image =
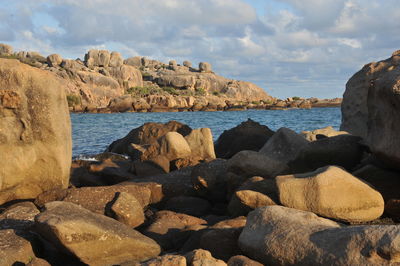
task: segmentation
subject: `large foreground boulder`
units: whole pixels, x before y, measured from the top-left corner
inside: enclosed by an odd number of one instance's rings
[[[130,228],[125,225],[105,216],[93,213],[79,206],[72,203],[55,201],[45,205],[46,210],[35,218],[37,229],[42,236],[49,241],[60,250],[68,254],[73,254],[83,262],[89,265],[111,265],[120,264],[126,262],[141,261],[156,257],[160,252],[160,248],[158,244],[149,238]]]
[[[400,253],[400,227],[396,225],[350,226],[343,227],[338,223],[319,217],[312,213],[279,206],[269,206],[256,209],[248,215],[246,225],[239,238],[239,245],[245,255],[266,265],[395,265],[399,263]]]
[[[334,166],[320,168],[313,172],[303,174],[279,176],[276,179],[280,201],[285,206],[297,209],[310,211],[322,216],[352,222],[357,222],[374,220],[380,217],[384,210],[384,203],[382,195],[367,184],[338,167]]]
[[[65,188],[68,184],[72,153],[71,129],[68,108],[63,86],[53,74],[31,67],[16,60],[0,59],[0,152],[1,156],[0,165],[0,204],[12,200],[34,198],[44,191],[54,188]]]
[[[362,137],[367,143],[374,153],[394,167],[400,169],[400,138],[398,138],[398,132],[400,132],[400,125],[398,122],[400,119],[400,69],[398,66],[400,62],[400,51],[396,51],[390,58],[382,61],[370,63],[366,65],[347,82],[342,105],[342,120],[341,129]]]

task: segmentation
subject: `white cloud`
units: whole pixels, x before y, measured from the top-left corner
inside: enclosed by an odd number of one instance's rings
[[[209,61],[216,72],[231,78],[253,81],[267,89],[273,87],[274,96],[284,97],[296,95],[305,96],[335,97],[342,94],[346,80],[364,64],[372,60],[376,61],[390,55],[392,51],[399,49],[400,7],[397,0],[343,0],[270,0],[261,1],[229,0],[118,0],[112,1],[104,0],[75,0],[2,0],[0,4],[0,41],[11,43],[16,49],[35,50],[45,54],[56,52],[71,58],[82,57],[89,48],[100,48],[120,51],[125,57],[139,55],[166,61],[173,58],[179,62],[189,60],[196,64],[200,61]],[[265,3],[265,12],[260,10],[261,3]]]

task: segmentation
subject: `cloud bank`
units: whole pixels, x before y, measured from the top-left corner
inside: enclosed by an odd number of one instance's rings
[[[189,60],[195,63],[202,61],[211,62],[216,73],[232,78],[254,82],[274,96],[282,98],[292,96],[340,97],[344,90],[346,81],[366,63],[389,57],[393,51],[399,49],[400,37],[400,7],[395,0],[267,0],[263,1],[251,0],[91,0],[3,0],[0,4],[0,41],[13,45],[16,50],[35,50],[44,54],[57,53],[70,58],[82,57],[89,48],[101,48],[119,51],[126,57],[140,55],[164,61],[175,59],[179,62]]]

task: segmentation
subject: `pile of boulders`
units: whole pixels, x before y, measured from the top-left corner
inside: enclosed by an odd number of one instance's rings
[[[95,156],[95,161],[74,161],[68,185],[68,176],[71,147],[66,101],[63,92],[51,75],[39,70],[27,71],[27,66],[14,61],[0,60],[0,83],[5,89],[0,90],[0,149],[5,156],[0,165],[0,265],[290,265],[397,265],[400,261],[400,172],[392,166],[397,157],[389,152],[383,156],[368,145],[370,140],[328,127],[299,134],[287,128],[281,128],[274,132],[267,127],[250,120],[224,132],[214,145],[211,132],[208,128],[194,129],[175,121],[164,123],[147,123],[133,130],[126,136],[110,144],[106,152]],[[369,122],[370,130],[374,130],[375,123]],[[45,91],[51,85],[52,91]]]

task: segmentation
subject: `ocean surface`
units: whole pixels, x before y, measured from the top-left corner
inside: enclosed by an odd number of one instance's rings
[[[150,113],[123,113],[101,114],[71,114],[73,145],[73,157],[93,155],[104,151],[108,145],[115,140],[123,137],[133,129],[147,122],[160,122],[164,123],[171,120],[175,120],[186,124],[193,128],[210,127],[215,140],[226,130],[234,127],[249,118],[262,124],[268,126],[271,130],[276,130],[282,127],[287,127],[297,132],[325,127],[330,125],[338,130],[341,122],[341,115],[340,108],[314,108],[312,109],[269,110],[226,111],[210,112],[184,112]]]

